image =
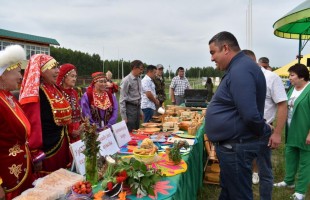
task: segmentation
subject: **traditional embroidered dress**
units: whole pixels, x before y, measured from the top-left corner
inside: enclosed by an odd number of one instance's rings
[[[65,78],[72,70],[76,71],[76,67],[74,65],[70,64],[65,64],[60,67],[60,71],[57,80],[57,84],[59,88],[68,102],[70,103],[72,111],[72,119],[71,123],[67,125],[69,137],[70,139],[70,143],[76,142],[76,141],[80,140],[80,136],[73,137],[73,131],[79,129],[81,122],[81,110],[79,102],[79,99],[77,91],[72,88],[66,89],[63,88],[63,82]]]
[[[20,94],[20,102],[31,124],[31,132],[29,138],[29,147],[33,156],[33,161],[35,162],[42,161],[42,170],[36,175],[43,176],[60,168],[66,168],[70,166],[70,155],[66,125],[71,123],[71,107],[68,101],[64,97],[62,93],[55,87],[57,86],[44,83],[40,83],[41,72],[54,68],[57,64],[55,59],[47,55],[42,54],[38,54],[31,57],[25,72]]]
[[[109,91],[105,91],[101,94],[97,93],[94,89],[94,85],[96,81],[100,78],[105,78],[104,74],[99,72],[92,74],[93,78],[93,80],[91,84],[87,89],[87,90],[82,97],[81,100],[82,113],[83,117],[88,117],[91,123],[95,123],[97,126],[97,130],[101,130],[112,125],[116,123],[118,112],[118,104],[115,95],[112,95]]]
[[[11,93],[0,89],[0,108],[1,112],[0,119],[0,158],[1,162],[0,167],[0,176],[3,180],[2,188],[4,188],[6,195],[6,199],[11,199],[18,195],[25,190],[32,187],[33,176],[32,175],[32,168],[31,157],[30,152],[27,146],[27,137],[30,132],[30,124],[24,113],[15,99]]]

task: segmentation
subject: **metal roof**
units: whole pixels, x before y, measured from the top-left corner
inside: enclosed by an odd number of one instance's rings
[[[38,36],[22,33],[11,31],[3,29],[0,29],[0,36],[9,38],[23,40],[33,42],[35,42],[47,44],[60,45],[57,41],[57,40],[50,38]]]

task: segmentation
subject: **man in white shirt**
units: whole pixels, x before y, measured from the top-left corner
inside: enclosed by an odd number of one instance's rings
[[[144,116],[144,123],[147,122],[149,122],[151,120],[154,113],[154,110],[156,110],[156,106],[159,106],[159,101],[156,97],[156,94],[155,85],[153,81],[156,75],[156,71],[157,69],[154,65],[150,65],[148,66],[147,67],[147,71],[145,76],[142,80],[141,83],[142,87],[141,102],[141,108],[143,112]]]
[[[287,114],[287,96],[285,90],[284,85],[280,77],[276,74],[266,69],[269,64],[269,59],[265,57],[260,58],[258,63],[261,68],[266,80],[266,86],[267,86],[265,103],[264,112],[264,118],[268,124],[274,126],[273,122],[276,116],[277,119],[277,124],[275,127],[273,132],[269,138],[261,138],[261,149],[253,168],[253,183],[256,184],[260,181],[260,199],[269,199],[271,200],[273,184],[273,179],[271,157],[271,149],[278,148],[281,143],[281,137],[282,131],[286,122]],[[256,62],[256,58],[254,53],[249,50],[243,50],[245,54],[246,54],[250,57]]]

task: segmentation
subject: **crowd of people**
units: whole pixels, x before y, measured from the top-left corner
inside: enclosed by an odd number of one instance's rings
[[[261,200],[272,200],[272,187],[282,187],[295,188],[295,192],[290,199],[300,200],[304,199],[310,183],[310,133],[309,112],[310,100],[309,71],[304,64],[296,64],[289,68],[289,79],[293,87],[289,90],[287,96],[281,78],[269,69],[269,59],[265,57],[260,58],[258,64],[254,53],[249,50],[241,50],[237,40],[234,35],[228,32],[219,32],[209,42],[211,60],[215,62],[218,70],[226,71],[210,103],[206,115],[205,129],[209,139],[215,144],[220,166],[220,185],[222,189],[219,198],[221,200],[245,199],[253,200],[252,182],[256,184],[260,183],[259,191]],[[274,183],[272,171],[271,150],[278,148],[282,141],[281,134],[286,123],[285,142],[285,177],[283,182]]]
[[[149,122],[156,111],[167,99],[163,74],[163,65],[149,65],[144,69],[143,61],[135,60],[131,62],[131,72],[123,78],[119,86],[113,81],[111,72],[95,72],[91,75],[92,81],[82,96],[74,89],[78,74],[77,68],[72,64],[68,63],[60,65],[53,57],[41,53],[31,56],[22,78],[21,71],[21,62],[27,58],[24,49],[18,45],[13,45],[0,52],[0,138],[0,156],[2,160],[0,167],[0,199],[12,199],[31,186],[33,181],[61,168],[70,168],[73,159],[69,150],[69,144],[78,141],[83,130],[83,119],[88,118],[92,124],[96,124],[98,132],[109,128],[117,122],[119,111],[122,120],[126,122],[129,131],[139,129],[140,121]],[[205,132],[216,147],[216,151],[220,164],[220,184],[222,188],[219,199],[253,199],[252,184],[260,184],[260,199],[272,199],[272,187],[281,187],[296,188],[292,199],[304,199],[310,183],[310,97],[309,74],[307,67],[301,64],[296,64],[289,68],[289,79],[293,85],[286,95],[281,78],[270,70],[268,57],[261,57],[257,64],[254,52],[240,49],[238,42],[234,35],[228,32],[219,32],[209,42],[211,60],[215,62],[218,69],[226,72],[214,94],[212,79],[208,78],[205,86],[208,91],[208,110],[206,114]],[[271,150],[279,147],[282,141],[282,132],[285,126],[285,142],[286,172],[283,182],[274,183],[272,171]],[[179,67],[169,87],[171,102],[177,105],[184,103],[184,91],[191,88],[188,79],[184,76],[184,67]],[[19,98],[15,98],[10,91],[20,89]],[[119,102],[115,95],[120,92]],[[147,71],[141,80],[143,71]]]
[[[144,116],[144,122],[149,122],[154,112],[166,99],[162,65],[155,66],[151,65],[147,66],[147,72],[141,83],[140,76],[144,70],[143,62],[136,60],[131,63],[132,70],[130,74],[122,80],[120,90],[120,103],[115,95],[119,90],[118,84],[112,81],[112,73],[95,72],[91,75],[92,81],[82,96],[74,89],[78,75],[77,68],[72,64],[68,63],[61,65],[51,56],[43,54],[32,55],[22,78],[21,71],[21,62],[26,60],[26,53],[20,45],[13,45],[0,52],[0,107],[1,111],[0,124],[0,155],[2,159],[0,178],[0,199],[12,199],[31,186],[33,181],[61,168],[70,168],[73,160],[69,148],[69,144],[80,140],[80,136],[84,129],[82,120],[88,118],[91,123],[96,125],[98,132],[109,128],[118,121],[119,104],[122,119],[126,121],[129,131],[140,128],[140,116]],[[10,91],[19,90],[19,98],[15,98]]]

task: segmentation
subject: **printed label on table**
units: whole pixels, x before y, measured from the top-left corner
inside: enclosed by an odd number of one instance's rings
[[[120,121],[122,122],[117,123],[113,125],[112,124],[112,129],[114,134],[119,147],[121,147],[126,144],[130,141],[131,141],[131,137],[130,135],[126,124],[125,121]]]
[[[81,152],[86,149],[83,141],[79,140],[80,141],[75,142],[71,144],[70,143],[70,148],[73,158],[73,159],[75,163],[77,172],[82,175],[85,175],[85,155]]]
[[[97,140],[100,141],[100,154],[105,157],[105,156],[110,155],[112,155],[116,153],[120,150],[114,137],[112,132],[110,128],[105,130],[101,132],[100,132]]]

